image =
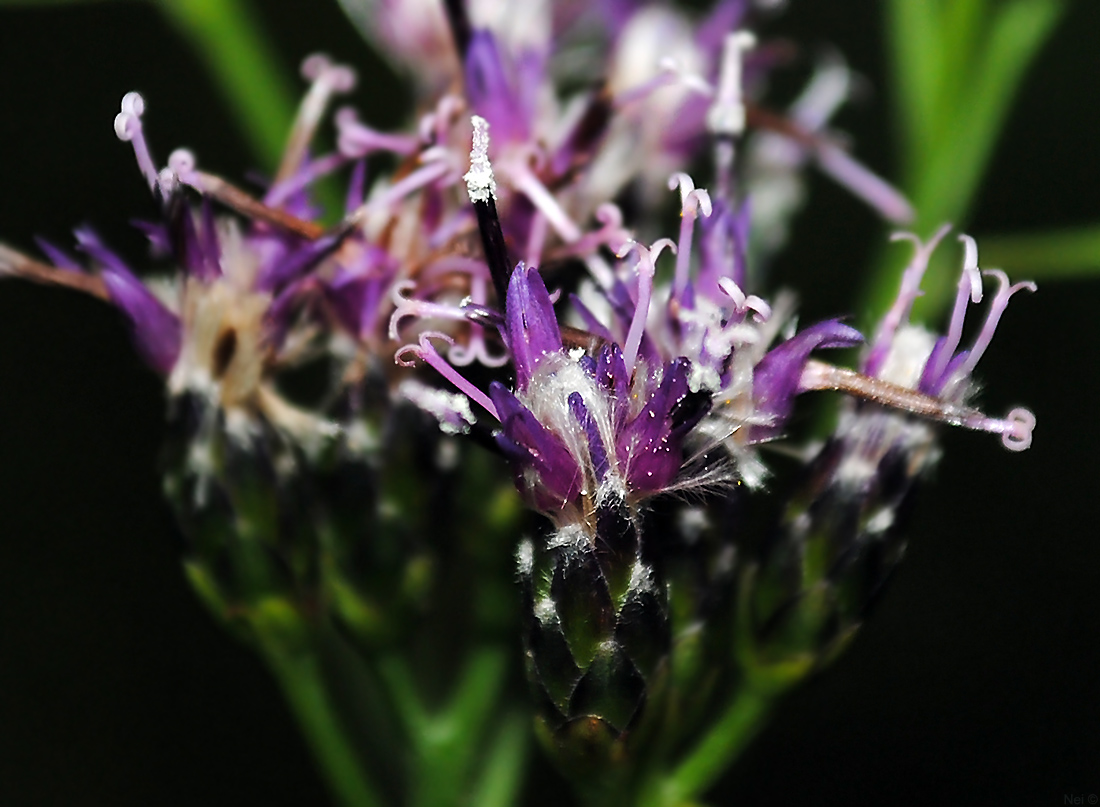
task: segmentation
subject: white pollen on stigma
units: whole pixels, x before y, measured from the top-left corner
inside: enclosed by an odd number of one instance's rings
[[[473,130],[472,146],[470,156],[470,168],[463,178],[466,182],[469,196],[472,202],[487,202],[490,198],[495,200],[496,185],[488,155],[489,138],[488,133],[489,124],[484,118],[474,115],[471,119]]]

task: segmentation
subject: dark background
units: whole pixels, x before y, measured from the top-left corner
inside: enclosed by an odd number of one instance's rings
[[[1067,794],[1100,794],[1100,546],[1098,539],[1100,401],[1100,282],[1043,283],[1039,294],[1015,298],[992,349],[978,369],[988,388],[982,402],[995,414],[1025,402],[1038,416],[1035,446],[1023,455],[1007,454],[991,436],[952,432],[937,479],[918,510],[909,556],[878,612],[840,662],[796,693],[723,783],[718,804],[993,804],[1063,805]],[[255,658],[215,626],[192,596],[181,574],[156,471],[164,408],[160,384],[132,353],[120,318],[108,307],[73,293],[9,281],[0,285],[0,805],[324,804],[326,794],[272,682]],[[122,93],[135,88],[146,94],[148,131],[161,160],[178,144],[194,148],[203,166],[239,179],[254,163],[205,73],[151,7],[92,3],[78,8],[0,11],[0,234],[5,242],[30,250],[36,233],[67,244],[70,226],[88,221],[133,257],[142,254],[125,221],[150,209],[129,148],[117,142],[110,126]],[[1100,221],[1099,3],[1079,0],[1027,79],[968,229],[975,234]],[[776,278],[804,292],[806,320],[850,310],[854,277],[883,237],[879,224],[856,202],[824,180],[814,179],[812,200]],[[775,27],[811,48],[835,44],[879,92],[840,118],[866,162],[889,173],[891,153],[878,2],[798,3]],[[291,65],[318,48],[359,65],[365,78],[355,96],[366,120],[393,127],[407,110],[392,76],[382,72],[331,2],[262,0],[273,42]]]

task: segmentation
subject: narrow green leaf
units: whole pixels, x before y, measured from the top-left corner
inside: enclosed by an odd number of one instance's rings
[[[277,641],[263,642],[261,648],[330,786],[344,807],[381,807],[384,802],[367,776],[363,763],[352,747],[331,696],[323,684],[316,657],[311,653],[286,652]]]
[[[475,650],[467,663],[461,680],[457,686],[446,713],[442,718],[455,726],[458,733],[467,743],[476,743],[493,711],[499,697],[506,670],[506,655],[501,647],[483,647]]]
[[[501,718],[496,736],[489,748],[480,776],[475,786],[469,803],[481,807],[510,807],[516,803],[523,778],[529,743],[529,727],[530,717],[521,713],[511,713]]]
[[[271,170],[277,165],[296,109],[294,84],[289,71],[270,46],[258,14],[249,0],[153,0],[192,45],[206,65],[231,110],[236,114],[241,129],[253,148]]]
[[[987,23],[972,30],[985,33],[954,110],[944,110],[951,125],[920,162],[912,163],[910,180],[904,188],[919,214],[914,230],[925,237],[942,222],[964,223],[1023,75],[1067,7],[1064,0],[1015,0],[989,6]],[[865,326],[872,327],[893,300],[904,263],[894,251],[882,249],[867,280],[864,297],[859,309]],[[927,272],[923,295],[914,307],[914,317],[927,320],[937,318],[950,301],[955,280],[953,273],[933,269]],[[923,5],[902,0],[893,0],[893,6]],[[905,99],[909,91],[902,85],[897,90]]]
[[[946,221],[962,223],[966,220],[1021,80],[1041,45],[1047,39],[1064,8],[1061,0],[1018,0],[1001,8],[995,18],[983,52],[975,68],[966,100],[957,111],[955,134],[940,145],[923,172],[913,197],[923,220],[930,226]],[[937,318],[952,296],[955,280],[951,272],[931,272],[923,286],[924,296],[914,308],[915,317]]]
[[[1013,275],[1038,280],[1055,280],[1089,278],[1100,274],[1100,224],[1094,226],[1046,232],[983,237],[979,241],[983,266],[1000,267]]]
[[[425,736],[428,732],[432,719],[425,709],[415,687],[411,671],[403,660],[391,656],[382,658],[378,663],[378,669],[395,708],[408,736],[414,741]]]
[[[935,138],[934,125],[939,98],[940,60],[943,50],[940,41],[939,0],[915,2],[911,0],[890,0],[887,4],[887,21],[898,117],[898,125],[906,173],[910,172],[923,162],[925,153]]]
[[[960,105],[960,100],[966,97],[968,83],[973,70],[975,61],[980,54],[985,26],[990,18],[989,0],[953,0],[945,5],[941,20],[943,28],[941,39],[943,50],[941,57],[942,70],[939,115],[937,130],[941,135],[950,129],[952,117]]]
[[[663,779],[658,779],[641,794],[640,803],[643,807],[677,807],[695,800],[714,784],[745,748],[749,742],[763,726],[778,693],[766,691],[746,684],[734,697],[718,720],[676,768]]]

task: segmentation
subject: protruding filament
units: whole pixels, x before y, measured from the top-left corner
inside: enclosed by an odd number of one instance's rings
[[[37,261],[0,243],[0,277],[11,275],[24,279],[45,284],[71,287],[105,300],[110,299],[104,280],[99,276],[69,269],[62,269]]]
[[[913,243],[915,247],[914,256],[902,276],[901,287],[894,303],[883,319],[876,334],[871,350],[865,363],[865,372],[869,375],[876,375],[890,350],[897,329],[907,318],[914,302],[922,293],[920,289],[921,281],[931,255],[940,241],[950,229],[950,224],[943,224],[928,242],[923,244],[918,237],[910,233],[896,233],[891,237],[892,241],[907,240]]]
[[[498,421],[500,419],[497,411],[489,397],[457,372],[435,349],[429,341],[433,338],[439,338],[450,344],[454,343],[453,339],[445,334],[437,332],[426,332],[420,335],[418,345],[408,345],[398,350],[395,355],[395,362],[399,365],[407,367],[415,366],[414,362],[405,358],[408,353],[426,362],[461,391],[481,406]]]
[[[359,159],[377,151],[387,151],[406,156],[415,153],[420,145],[418,137],[407,135],[395,135],[378,132],[359,121],[355,109],[343,106],[334,116],[334,121],[338,131],[337,142],[338,151],[347,159]]]
[[[352,68],[334,63],[324,54],[314,54],[303,61],[301,69],[302,76],[313,83],[302,101],[273,184],[277,186],[298,172],[306,155],[307,149],[333,95],[352,91],[356,82],[356,74]]]
[[[114,126],[116,135],[122,142],[130,142],[133,146],[137,163],[151,190],[157,186],[158,173],[150,153],[144,134],[141,120],[145,107],[143,98],[138,92],[128,92],[122,99],[120,113],[115,117]]]
[[[636,361],[652,298],[655,262],[664,248],[668,247],[675,252],[676,246],[668,239],[660,239],[648,248],[637,242],[631,242],[623,246],[617,256],[623,258],[632,251],[637,252],[638,290],[637,303],[623,351],[623,361],[628,370],[632,370]]]
[[[679,189],[681,198],[681,221],[673,288],[673,297],[677,300],[681,299],[688,283],[690,266],[690,257],[695,219],[701,210],[704,217],[709,217],[713,211],[709,195],[705,189],[696,189],[690,176],[678,171],[669,178],[669,190]]]
[[[1014,451],[1022,451],[1030,446],[1036,418],[1027,409],[1014,409],[1005,420],[990,418],[974,408],[957,404],[876,378],[814,360],[806,362],[798,387],[801,391],[818,390],[837,390],[877,404],[954,426],[1000,434],[1005,447]]]
[[[470,156],[470,169],[463,177],[467,184],[468,193],[472,202],[483,202],[496,199],[496,184],[488,154],[489,140],[488,130],[490,125],[484,118],[474,115],[471,119],[473,129],[472,144]]]
[[[999,282],[999,288],[993,300],[982,328],[958,372],[964,377],[969,375],[990,344],[1000,318],[1006,308],[1010,298],[1017,292],[1024,289],[1034,292],[1038,289],[1034,282],[1026,281],[1010,285],[1007,275],[1002,270],[986,270],[984,274],[996,277]]]
[[[707,113],[706,123],[708,131],[715,136],[729,138],[739,136],[744,130],[746,117],[742,88],[743,60],[745,52],[755,46],[756,40],[752,34],[746,31],[737,31],[727,35],[724,41],[719,77],[713,103]]]
[[[489,138],[487,121],[479,116],[472,116],[471,121],[473,128],[473,135],[469,170],[464,177],[477,218],[486,262],[489,267],[498,300],[502,306],[506,298],[512,267],[508,257],[502,229],[495,204],[495,181],[488,157]]]
[[[968,302],[980,303],[982,298],[982,282],[978,264],[977,244],[973,238],[965,234],[959,236],[959,240],[964,243],[965,250],[964,265],[959,279],[957,295],[944,345],[934,356],[935,363],[927,372],[928,378],[941,378],[943,373],[958,347],[962,334]]]

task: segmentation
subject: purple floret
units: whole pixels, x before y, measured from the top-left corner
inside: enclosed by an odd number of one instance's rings
[[[541,360],[548,354],[560,353],[562,346],[561,334],[547,289],[538,271],[521,263],[517,266],[510,279],[506,301],[504,337],[511,351],[516,371],[516,386],[521,392],[526,389]]]
[[[863,337],[857,330],[837,320],[829,320],[811,326],[769,351],[755,368],[753,379],[753,395],[758,413],[771,419],[768,425],[752,427],[752,442],[771,439],[777,436],[790,416],[795,396],[801,391],[799,382],[811,353],[817,349],[853,347],[862,343]]]
[[[110,266],[103,269],[102,276],[112,301],[128,318],[131,328],[135,347],[146,361],[159,373],[166,376],[171,372],[180,355],[182,335],[181,323],[177,316],[170,311],[124,266]]]

